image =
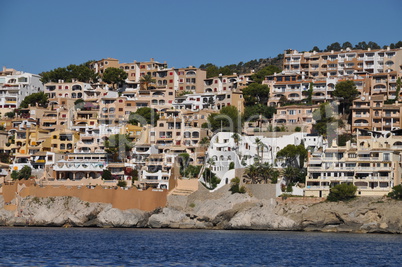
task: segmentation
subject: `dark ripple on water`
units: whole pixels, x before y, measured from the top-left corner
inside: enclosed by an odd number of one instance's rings
[[[174,230],[130,229],[64,228],[0,228],[0,266],[150,266],[369,266],[401,266],[402,258],[401,252],[402,242],[402,235],[354,234],[340,234],[289,232],[241,231]]]

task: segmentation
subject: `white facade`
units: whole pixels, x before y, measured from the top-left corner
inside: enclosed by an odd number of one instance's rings
[[[0,108],[14,109],[19,107],[20,104],[25,97],[31,94],[45,91],[39,75],[32,74],[28,73],[18,72],[13,75],[0,76]]]
[[[232,177],[227,175],[230,163],[233,162],[235,169],[240,168],[244,168],[258,161],[262,163],[268,163],[277,168],[281,168],[284,167],[282,162],[276,161],[276,155],[279,150],[290,144],[299,145],[303,142],[304,146],[309,150],[314,151],[324,146],[323,138],[320,136],[314,136],[304,133],[295,133],[278,137],[246,136],[240,136],[238,143],[236,143],[232,132],[220,132],[212,137],[207,153],[207,163],[206,167],[209,167],[221,181],[218,188],[229,182],[234,176],[233,172]],[[256,145],[258,140],[260,140],[260,145]]]
[[[172,106],[176,109],[184,109],[194,111],[196,111],[208,108],[213,108],[214,104],[216,101],[216,95],[206,93],[208,94],[189,94],[179,97],[176,98],[172,104]]]

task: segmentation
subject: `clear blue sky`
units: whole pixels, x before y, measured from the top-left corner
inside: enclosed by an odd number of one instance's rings
[[[152,57],[161,62],[165,61],[172,67],[196,66],[210,62],[219,66],[262,58],[273,57],[287,49],[309,50],[316,45],[322,49],[336,41],[342,43],[348,41],[355,44],[361,41],[373,41],[381,45],[392,43],[402,40],[402,0],[339,0],[335,1],[319,0],[306,1],[294,0],[285,1],[255,0],[242,1],[234,0],[154,0],[150,1],[120,0],[111,1],[97,0],[11,0],[0,2],[0,67],[5,66],[33,73],[38,73],[71,64],[78,64],[93,59],[97,60],[108,57],[117,58],[120,62],[145,61]]]

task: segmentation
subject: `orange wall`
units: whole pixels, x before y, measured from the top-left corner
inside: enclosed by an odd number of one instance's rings
[[[90,202],[111,203],[113,207],[123,210],[132,209],[138,209],[146,211],[151,211],[159,207],[165,207],[167,200],[167,190],[159,191],[154,191],[150,188],[147,190],[142,191],[135,188],[132,188],[128,190],[124,190],[120,188],[114,189],[105,189],[99,186],[92,189],[85,187],[78,188],[74,187],[69,188],[64,186],[57,187],[49,186],[41,187],[33,185],[27,185],[27,187],[21,190],[20,195],[22,197],[32,196],[41,198],[50,197],[66,196],[77,197],[84,201]],[[3,191],[4,201],[9,202],[15,197],[16,189],[16,184],[12,185],[4,185]]]

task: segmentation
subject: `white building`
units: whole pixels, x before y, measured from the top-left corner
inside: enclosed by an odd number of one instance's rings
[[[7,112],[19,107],[20,104],[25,97],[31,94],[45,91],[39,75],[21,72],[17,71],[15,74],[0,76],[0,109],[7,109],[2,113]]]
[[[234,169],[244,168],[257,162],[268,163],[277,168],[284,167],[283,163],[276,160],[276,155],[279,150],[290,144],[297,145],[304,144],[305,148],[311,151],[315,151],[319,148],[325,146],[324,139],[320,136],[316,136],[304,133],[295,133],[278,137],[248,136],[241,136],[236,144],[233,132],[220,132],[212,137],[207,153],[207,165],[216,175],[221,181],[217,188],[229,183],[234,176],[234,171],[229,169],[230,162],[234,162]]]

